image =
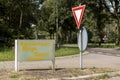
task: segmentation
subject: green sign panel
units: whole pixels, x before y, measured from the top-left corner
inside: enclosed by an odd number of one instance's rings
[[[54,59],[55,47],[55,41],[53,40],[17,40],[17,53],[18,61],[30,61],[45,60],[53,60]]]

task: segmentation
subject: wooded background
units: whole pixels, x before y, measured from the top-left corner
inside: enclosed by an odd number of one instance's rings
[[[0,46],[10,46],[8,47],[14,46],[14,40],[17,39],[41,39],[39,38],[46,39],[54,39],[59,38],[58,39],[57,43],[61,44],[72,43],[77,43],[77,36],[78,30],[76,26],[77,26],[74,19],[72,12],[72,7],[76,7],[77,6],[81,3],[86,5],[86,7],[81,26],[87,27],[86,28],[88,32],[89,42],[90,43],[98,43],[100,47],[102,42],[107,43],[115,43],[116,45],[120,45],[120,1],[118,0],[0,0]],[[58,27],[57,28],[56,23],[58,23]],[[58,22],[56,22],[57,20],[58,18]],[[58,36],[55,35],[59,34],[58,35]]]

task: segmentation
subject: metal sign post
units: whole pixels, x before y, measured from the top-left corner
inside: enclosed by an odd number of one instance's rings
[[[83,59],[82,54],[83,56],[83,51],[86,50],[88,42],[88,36],[87,31],[85,27],[81,27],[80,31],[79,29],[78,38],[78,45],[80,52],[80,69],[84,68],[83,67]]]
[[[85,50],[87,46],[87,32],[85,28],[83,26],[81,29],[80,28],[80,26],[84,12],[86,5],[80,5],[76,7],[73,7],[72,10],[77,26],[78,28],[79,29],[81,30],[79,30],[78,39],[78,46],[80,50],[80,67],[82,70],[82,54],[83,50]]]
[[[81,43],[80,41],[81,45],[80,56],[80,69],[82,69],[83,60],[82,57],[83,45],[83,43],[82,36],[83,38],[82,34],[83,30],[82,27],[80,31],[81,39]]]
[[[18,64],[19,66],[18,59],[18,53],[17,55],[18,49],[18,42],[19,41],[15,40],[15,71],[18,72],[19,70]]]

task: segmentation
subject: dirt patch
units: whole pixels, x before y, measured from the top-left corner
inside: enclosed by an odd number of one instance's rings
[[[46,80],[50,78],[55,78],[70,77],[84,75],[90,74],[99,73],[109,72],[116,71],[120,70],[120,69],[116,69],[104,68],[89,68],[89,69],[87,68],[82,70],[75,68],[68,68],[66,69],[56,69],[54,72],[50,69],[36,69],[22,70],[18,72],[17,73],[11,70],[0,70],[0,80],[39,80],[44,79]]]

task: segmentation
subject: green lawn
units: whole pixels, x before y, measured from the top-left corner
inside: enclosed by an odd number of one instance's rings
[[[9,61],[14,60],[14,50],[10,49],[6,49],[1,51],[0,52],[0,61]]]
[[[56,50],[55,56],[57,57],[61,56],[65,56],[70,55],[79,54],[80,51],[79,50],[77,44],[66,44],[61,46],[64,48],[60,48]],[[0,52],[0,61],[13,61],[14,59],[14,49],[10,49],[6,48],[8,49],[1,49]],[[102,44],[102,47],[105,48],[115,48],[120,49],[120,46],[116,46],[113,44]],[[94,47],[97,45],[93,44],[88,44],[88,47]]]
[[[65,56],[70,55],[79,54],[79,52],[80,52],[78,48],[61,48],[57,50],[56,51],[55,56],[57,57],[61,56]]]
[[[120,46],[115,46],[115,44],[113,43],[102,43],[100,47],[98,43],[88,43],[88,47],[93,48],[99,47],[102,48],[116,48],[120,49]],[[78,44],[65,44],[61,46],[68,47],[78,47]]]
[[[62,56],[72,55],[77,54],[79,53],[79,49],[77,48],[59,48],[61,49],[57,49],[55,53],[56,58],[57,57]],[[13,61],[14,59],[14,49],[7,49],[0,51],[0,61]]]

